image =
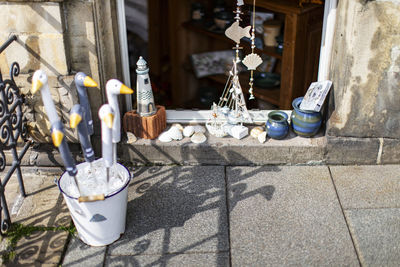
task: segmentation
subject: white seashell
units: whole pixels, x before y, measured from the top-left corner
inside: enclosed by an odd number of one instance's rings
[[[205,142],[207,140],[206,136],[202,133],[201,132],[197,132],[192,135],[191,140],[192,142],[197,144]]]
[[[132,133],[131,132],[127,132],[127,139],[128,137],[127,143],[129,144],[133,143],[137,141],[137,137]]]
[[[175,140],[182,140],[183,138],[183,136],[181,130],[175,126],[172,126],[167,132],[172,139]]]
[[[255,127],[250,131],[250,135],[255,138],[257,138],[259,134],[263,132],[265,130],[262,127],[258,126],[256,127]]]
[[[264,131],[263,132],[259,134],[257,138],[260,143],[264,143],[266,141],[267,133],[268,132]]]
[[[169,133],[167,132],[169,131],[165,132],[164,132],[160,134],[158,138],[160,140],[158,141],[165,142],[171,142],[172,140],[172,139]]]
[[[260,56],[254,53],[250,53],[252,54],[247,55],[242,62],[248,69],[249,70],[255,70],[261,63],[262,65],[262,60]]]
[[[172,125],[172,127],[176,127],[177,128],[181,131],[183,131],[183,129],[184,129],[182,125],[178,123],[176,123]]]
[[[185,137],[189,137],[193,135],[194,131],[194,127],[189,125],[190,126],[186,126],[183,130],[183,134]]]
[[[192,126],[194,127],[194,132],[197,133],[204,133],[206,132],[206,128],[200,125],[196,125]]]

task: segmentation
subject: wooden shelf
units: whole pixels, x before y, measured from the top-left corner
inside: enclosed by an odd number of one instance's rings
[[[253,87],[253,93],[255,97],[268,102],[275,105],[279,106],[280,94],[280,92],[279,87],[265,89],[256,87]],[[243,88],[247,89],[242,91],[244,94],[248,94],[247,91],[249,87],[247,82],[249,81],[249,73],[239,74],[242,88]],[[205,77],[215,81],[224,85],[225,85],[228,77],[225,75],[222,74],[218,75],[213,75]]]
[[[189,30],[203,34],[211,37],[217,39],[224,41],[228,43],[232,44],[232,48],[234,46],[234,42],[228,38],[223,34],[221,34],[211,31],[199,24],[191,21],[187,21],[182,24],[183,27]],[[272,46],[264,46],[263,49],[255,48],[255,52],[259,54],[264,54],[280,59],[282,59],[282,55],[276,52],[276,48]],[[241,45],[250,48],[250,43],[244,42],[242,40]]]
[[[256,2],[256,6],[260,7],[276,12],[286,14],[300,14],[312,11],[313,9],[321,7],[321,5],[313,4],[303,4],[303,8],[298,5],[299,1],[297,0],[259,0]],[[244,0],[245,4],[249,5],[253,5],[253,0]]]
[[[275,47],[263,47],[263,49],[255,49],[256,53],[268,55],[277,59],[279,64],[277,72],[281,74],[281,80],[280,87],[275,89],[268,89],[254,88],[254,95],[260,99],[276,105],[281,109],[291,109],[291,104],[294,98],[304,95],[311,83],[317,79],[319,57],[324,9],[322,5],[306,4],[300,8],[298,0],[256,0],[256,7],[259,11],[268,10],[278,15],[283,22],[283,54],[276,53]],[[228,43],[233,47],[234,43],[221,32],[212,31],[203,24],[190,21],[190,1],[180,0],[171,0],[173,8],[169,9],[169,32],[171,64],[171,82],[173,90],[174,100],[179,104],[190,97],[188,92],[194,92],[202,82],[191,75],[186,75],[185,70],[181,67],[190,55],[207,51],[214,51],[226,49]],[[224,85],[227,77],[223,74],[207,77]],[[248,87],[248,77],[240,80],[245,92]],[[242,46],[248,51],[251,43],[241,42]],[[252,6],[254,0],[243,0],[247,4]],[[210,7],[214,1],[204,0]],[[235,6],[236,1],[229,0],[230,5]]]

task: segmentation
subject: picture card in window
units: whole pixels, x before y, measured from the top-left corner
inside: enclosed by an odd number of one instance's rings
[[[321,109],[327,95],[331,87],[332,83],[332,81],[327,80],[325,81],[315,82],[311,84],[306,93],[301,104],[300,105],[300,109],[319,112]]]

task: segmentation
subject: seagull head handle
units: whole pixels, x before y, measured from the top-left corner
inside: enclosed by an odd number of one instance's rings
[[[48,83],[48,78],[45,72],[41,70],[37,70],[34,74],[32,78],[32,83],[31,92],[33,96],[37,91],[38,91],[46,84]]]
[[[88,87],[98,87],[98,84],[89,76],[82,72],[78,72],[75,76],[74,78],[75,84],[79,87],[77,88]]]
[[[123,84],[123,83],[116,79],[112,79],[108,81],[106,85],[106,90],[107,94],[112,94],[116,95],[121,94],[133,94],[134,91],[130,88]]]

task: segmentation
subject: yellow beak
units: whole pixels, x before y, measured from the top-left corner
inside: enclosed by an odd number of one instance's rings
[[[84,86],[87,87],[98,87],[98,85],[91,77],[87,76],[86,76],[84,80]]]
[[[55,147],[59,147],[61,144],[63,140],[64,135],[61,131],[57,130],[55,130],[53,131],[51,136],[52,136],[53,143]]]
[[[75,113],[74,113],[70,115],[70,127],[73,129],[75,129],[81,121],[82,119],[82,118],[79,114]]]
[[[134,91],[130,88],[123,84],[122,83],[120,90],[120,94],[133,94]]]
[[[43,84],[39,79],[34,79],[36,80],[33,80],[31,91],[31,93],[33,96],[36,92],[42,88]]]
[[[113,126],[114,115],[110,113],[106,115],[103,119],[103,120],[108,128],[112,128]]]

